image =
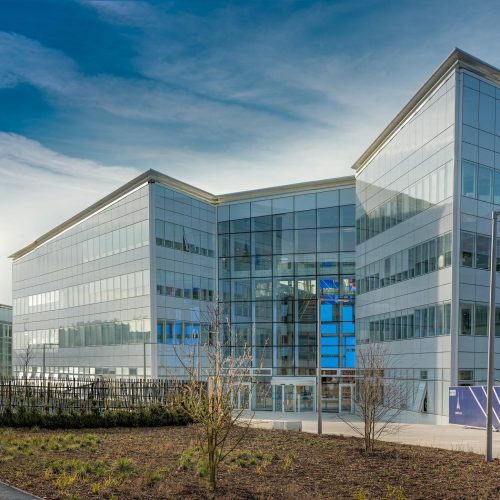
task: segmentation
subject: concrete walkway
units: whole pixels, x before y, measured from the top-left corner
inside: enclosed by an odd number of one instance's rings
[[[0,500],[37,500],[35,499],[41,500],[40,497],[37,497],[29,493],[16,488],[10,486],[0,481]]]
[[[484,429],[465,428],[461,426],[451,425],[407,424],[390,424],[390,431],[380,438],[385,441],[470,452],[485,454],[486,434]],[[286,413],[256,412],[253,417],[252,427],[272,429],[274,421],[302,421],[302,431],[312,433],[317,433],[317,418],[315,413],[306,414]],[[360,437],[353,429],[335,414],[323,414],[323,433]],[[500,459],[500,432],[493,432],[493,456]],[[353,416],[347,415],[350,423],[358,429],[362,426],[360,420]]]

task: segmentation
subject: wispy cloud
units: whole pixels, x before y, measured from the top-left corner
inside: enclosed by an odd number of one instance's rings
[[[0,303],[10,303],[11,295],[11,263],[6,257],[32,241],[38,236],[128,181],[139,173],[136,170],[117,166],[112,167],[104,166],[90,160],[65,156],[48,149],[37,142],[18,135],[0,132],[0,197],[2,214],[0,228]]]
[[[40,116],[26,114],[17,134],[0,133],[0,213],[7,214],[0,225],[0,255],[8,254],[145,169],[152,167],[213,192],[229,191],[350,174],[350,165],[456,45],[500,67],[498,18],[500,5],[496,0],[483,0],[480,6],[467,0],[381,2],[377,0],[345,1],[176,2],[81,0],[57,6],[82,15],[77,21],[88,23],[88,31],[113,32],[113,44],[122,37],[127,51],[113,50],[113,64],[106,66],[109,55],[98,46],[86,45],[93,57],[103,59],[98,71],[87,70],[78,39],[47,32],[42,19],[36,28],[25,29],[21,18],[18,32],[0,19],[0,76],[0,91],[11,97],[17,88],[31,88],[45,105]],[[8,263],[0,264],[0,301],[8,301]],[[68,27],[53,26],[65,33]]]

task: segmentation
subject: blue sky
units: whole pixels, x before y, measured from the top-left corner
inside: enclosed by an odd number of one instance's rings
[[[223,192],[351,174],[349,167],[456,45],[496,66],[500,66],[500,3],[496,1],[347,1],[343,2],[279,1],[171,1],[167,2],[3,0],[0,4],[0,260],[0,302],[10,303],[10,264],[7,255],[144,170],[154,168],[210,191]]]

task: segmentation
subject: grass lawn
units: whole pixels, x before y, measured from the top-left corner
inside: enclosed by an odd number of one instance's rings
[[[395,499],[410,498],[428,499],[443,498],[500,498],[500,459],[486,465],[482,456],[476,454],[385,443],[380,443],[375,455],[365,456],[360,439],[277,431],[250,430],[245,440],[221,468],[220,486],[215,496],[207,492],[204,478],[199,475],[196,456],[193,451],[196,430],[192,427],[68,431],[24,430],[0,429],[0,479],[45,498],[114,498],[118,499],[143,498],[199,498],[203,497],[288,499],[295,498],[391,498]]]

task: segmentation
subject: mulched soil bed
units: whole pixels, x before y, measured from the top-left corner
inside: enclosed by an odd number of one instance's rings
[[[500,498],[500,459],[487,465],[482,456],[471,453],[385,443],[379,443],[377,451],[371,456],[362,452],[362,441],[355,438],[324,436],[281,431],[250,430],[244,441],[221,468],[218,492],[207,492],[205,480],[197,471],[196,458],[188,451],[195,446],[195,429],[191,427],[168,427],[166,428],[56,431],[0,429],[0,479],[45,498],[114,498],[118,499],[193,498],[271,498],[276,499],[343,498],[443,499]]]

